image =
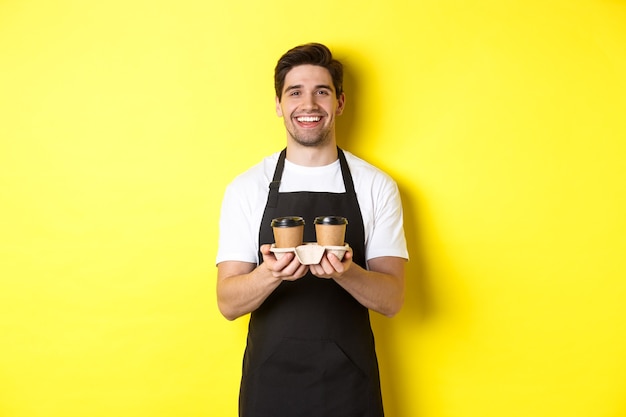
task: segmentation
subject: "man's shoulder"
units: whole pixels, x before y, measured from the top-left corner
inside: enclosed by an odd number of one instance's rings
[[[392,177],[380,168],[365,160],[349,152],[344,150],[344,153],[349,167],[357,182],[361,176],[371,180],[395,183]]]

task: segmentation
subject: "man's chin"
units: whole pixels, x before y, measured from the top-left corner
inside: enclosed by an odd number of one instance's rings
[[[311,147],[309,148],[317,147],[325,143],[322,141],[316,141],[312,142],[308,141],[297,141],[298,144],[305,147]]]
[[[307,147],[318,147],[326,144],[330,142],[330,138],[327,134],[326,136],[308,137],[296,136],[292,136],[295,142],[302,146]]]

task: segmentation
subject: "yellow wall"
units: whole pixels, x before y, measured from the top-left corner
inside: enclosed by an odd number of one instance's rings
[[[346,63],[347,111],[339,121],[340,144],[395,176],[403,194],[410,251],[405,309],[394,319],[374,317],[387,413],[391,417],[616,417],[626,415],[626,257],[626,122],[626,3],[617,0],[347,1],[324,0],[300,4],[278,0],[245,2],[114,0],[105,2],[22,0],[2,0],[0,10],[0,417],[133,417],[234,416],[247,320],[228,322],[219,315],[214,296],[217,222],[222,191],[232,177],[285,144],[282,123],[274,114],[272,78],[275,61],[289,47],[312,40],[329,44]]]

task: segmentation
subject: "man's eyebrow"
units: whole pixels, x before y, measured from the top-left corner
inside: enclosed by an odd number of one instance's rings
[[[293,90],[302,88],[302,85],[292,85],[285,88],[284,92],[287,92]]]
[[[292,90],[300,89],[304,86],[300,85],[293,85],[285,88],[284,93],[288,92]],[[328,85],[322,84],[315,86],[315,89],[325,89],[332,90],[332,87]]]

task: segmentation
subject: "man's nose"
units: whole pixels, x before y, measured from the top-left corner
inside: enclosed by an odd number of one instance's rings
[[[303,107],[306,109],[316,109],[318,108],[317,97],[315,94],[305,95],[305,101],[304,99]]]

